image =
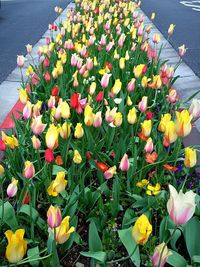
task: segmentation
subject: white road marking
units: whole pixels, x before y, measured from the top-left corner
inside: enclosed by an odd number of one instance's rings
[[[194,0],[192,1],[181,1],[179,2],[185,6],[190,7],[192,8],[192,10],[200,12],[200,4],[200,0]],[[195,5],[198,4],[199,4],[199,5]]]

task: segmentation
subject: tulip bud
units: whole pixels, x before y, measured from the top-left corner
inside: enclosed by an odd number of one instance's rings
[[[143,124],[142,122],[141,125],[142,131],[142,135],[145,137],[149,137],[151,133],[152,125],[152,121],[150,120],[144,120]]]
[[[54,148],[58,143],[59,130],[58,127],[54,126],[56,125],[51,124],[48,129],[45,137],[46,144],[48,148],[53,149],[54,149]]]
[[[172,256],[172,254],[168,249],[165,243],[164,242],[159,245],[155,247],[154,253],[152,257],[152,262],[154,267],[164,267],[166,263],[167,259],[171,254]]]
[[[181,225],[187,223],[192,217],[195,211],[196,207],[195,199],[196,195],[192,190],[188,191],[184,194],[182,191],[182,190],[178,193],[175,188],[171,185],[169,185],[170,194],[170,198],[167,203],[167,209],[170,217],[173,222],[177,225]]]
[[[97,162],[97,168],[103,172],[105,173],[109,168],[108,167],[105,163],[101,162]]]
[[[144,151],[147,153],[152,153],[153,149],[154,145],[153,147],[153,142],[151,136],[149,139],[148,137],[146,144],[144,148]]]
[[[37,150],[40,149],[41,145],[41,143],[39,139],[38,139],[34,134],[32,138],[31,137],[33,148]]]
[[[102,91],[100,91],[97,95],[95,99],[96,99],[97,102],[101,102],[103,100],[104,92]]]
[[[30,54],[31,54],[32,50],[32,45],[28,44],[26,46],[27,53]]]
[[[44,77],[47,83],[50,82],[51,78],[51,77],[48,71],[46,71]]]
[[[93,121],[93,111],[92,113],[93,109],[88,105],[85,107],[84,114],[84,121],[85,125],[90,126],[92,125]]]
[[[50,96],[49,100],[48,101],[48,108],[51,109],[55,107],[55,103],[56,99],[55,101],[55,96]]]
[[[23,68],[24,64],[26,60],[26,58],[22,55],[18,55],[17,58],[17,66],[21,68]]]
[[[108,86],[110,77],[113,75],[111,74],[105,73],[107,74],[104,74],[101,80],[101,84],[102,88],[106,88]]]
[[[33,176],[34,178],[35,173],[35,169],[33,163],[29,161],[26,161],[25,163],[25,167],[23,172],[23,176],[28,179],[32,178]]]
[[[7,193],[8,197],[14,197],[16,195],[17,191],[18,187],[17,189],[18,180],[17,180],[14,178],[12,178],[12,182],[8,185],[7,189]]]
[[[120,69],[124,69],[125,67],[125,60],[127,60],[123,57],[121,57],[119,61],[119,65]]]
[[[125,153],[121,160],[119,168],[120,169],[123,171],[128,171],[130,166],[129,159],[128,160],[128,155],[126,154]]]
[[[147,68],[145,64],[142,64],[135,66],[133,71],[135,76],[135,78],[139,78],[140,77],[145,73]]]
[[[78,139],[82,137],[84,135],[84,131],[82,125],[82,123],[77,123],[77,125],[76,125],[74,134],[75,138],[79,138]]]
[[[32,106],[31,102],[28,101],[23,109],[23,116],[25,120],[27,120],[31,118],[32,112]]]
[[[127,106],[131,106],[133,104],[131,99],[129,95],[127,97],[127,101],[126,102]]]
[[[53,96],[57,96],[58,94],[58,86],[54,86],[52,89],[51,95]]]
[[[93,115],[93,125],[96,129],[97,128],[101,127],[102,121],[101,111],[99,112],[97,112],[97,113]]]
[[[127,86],[127,90],[130,92],[133,92],[135,88],[135,80],[136,82],[135,78],[132,78],[130,82],[129,82]]]
[[[59,226],[62,220],[61,210],[57,207],[55,207],[51,205],[48,210],[47,213],[47,222],[50,228],[55,228]]]
[[[144,96],[143,96],[141,101],[139,102],[138,107],[140,111],[141,112],[145,112],[147,108],[147,103],[148,97]]]
[[[113,122],[113,124],[117,127],[121,126],[123,120],[122,113],[121,112],[117,112],[115,115]]]
[[[137,119],[136,109],[134,106],[133,108],[129,110],[129,112],[127,116],[127,119],[129,124],[135,124],[135,123]]]
[[[197,161],[197,159],[196,150],[189,147],[188,147],[186,148],[185,149],[185,156],[184,163],[187,168],[191,168],[195,166]]]
[[[79,164],[82,162],[82,158],[78,150],[74,150],[74,154],[73,161],[74,163]]]
[[[175,25],[174,24],[170,24],[168,31],[168,35],[172,35],[174,31],[175,27]]]
[[[196,99],[193,99],[192,103],[189,109],[189,113],[193,116],[194,119],[196,119],[200,117],[200,100]]]
[[[89,88],[89,94],[92,95],[93,95],[96,89],[96,83],[94,82],[92,82]]]
[[[46,160],[49,164],[50,163],[54,161],[54,155],[52,149],[49,148],[45,150],[45,162]]]
[[[104,172],[104,178],[108,180],[109,179],[113,177],[116,173],[116,166],[114,166],[110,168]]]
[[[153,42],[157,44],[160,43],[160,35],[161,34],[155,33],[152,38]]]
[[[116,95],[120,92],[122,85],[122,81],[121,83],[120,79],[116,79],[118,80],[115,80],[115,83],[111,90],[111,92],[115,95]]]
[[[3,166],[0,164],[0,176],[2,176],[3,175],[5,171]]]
[[[19,96],[20,101],[22,104],[26,104],[28,100],[27,90],[25,89],[20,88],[19,91],[20,91]]]
[[[184,56],[187,50],[187,49],[184,44],[182,46],[178,47],[179,56],[182,57]]]

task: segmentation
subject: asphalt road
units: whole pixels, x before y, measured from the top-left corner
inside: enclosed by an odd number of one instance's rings
[[[49,23],[51,23],[56,19],[56,15],[53,8],[57,5],[65,8],[70,0],[1,0],[0,17],[0,83],[5,80],[8,75],[16,66],[16,56],[26,53],[25,45],[29,43],[33,45],[39,40],[48,27]]]
[[[200,0],[191,0],[187,1],[175,0],[142,0],[142,9],[150,18],[152,11],[156,12],[156,17],[154,23],[156,27],[160,30],[165,37],[167,37],[167,31],[170,24],[172,23],[176,25],[174,33],[170,40],[171,44],[176,50],[180,45],[185,44],[188,49],[186,55],[184,56],[184,60],[193,70],[200,78]]]

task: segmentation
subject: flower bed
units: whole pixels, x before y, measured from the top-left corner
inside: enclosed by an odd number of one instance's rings
[[[0,167],[2,200],[0,208],[1,230],[1,266],[13,265],[36,266],[74,266],[78,262],[90,266],[138,266],[163,266],[168,262],[171,266],[180,267],[190,264],[197,266],[199,262],[200,248],[197,234],[200,229],[199,214],[200,208],[198,192],[199,181],[194,172],[197,148],[183,147],[182,142],[184,137],[190,134],[193,124],[200,114],[200,106],[198,100],[194,100],[189,109],[186,103],[181,103],[173,86],[176,79],[173,69],[159,59],[160,52],[158,48],[160,37],[157,33],[153,35],[154,48],[149,45],[151,27],[144,25],[144,17],[137,12],[138,4],[132,2],[114,1],[77,1],[75,9],[68,10],[66,21],[49,25],[52,35],[46,38],[46,45],[39,48],[38,53],[42,63],[38,66],[32,64],[28,66],[26,74],[30,77],[26,84],[22,78],[22,87],[20,91],[20,100],[24,105],[20,120],[13,118],[15,123],[15,131],[6,134],[2,132],[0,143],[0,150],[5,151],[5,159]],[[25,63],[22,55],[18,60],[18,65],[21,69]],[[185,49],[184,45],[180,50],[180,55],[184,55]],[[29,44],[27,51],[31,55],[32,48]],[[173,24],[169,30],[169,36],[173,31]],[[61,13],[61,9],[56,7],[56,12]]]

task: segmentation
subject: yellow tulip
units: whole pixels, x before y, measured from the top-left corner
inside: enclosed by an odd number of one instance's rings
[[[113,124],[118,127],[121,126],[123,120],[122,113],[121,112],[117,112],[114,119]]]
[[[146,69],[146,65],[145,64],[142,64],[135,66],[133,71],[134,73],[135,78],[137,78],[141,77],[144,72],[145,74]]]
[[[75,138],[79,138],[78,139],[82,137],[84,134],[84,130],[82,126],[82,123],[77,123],[77,125],[76,125],[74,134]]]
[[[16,263],[23,259],[24,255],[25,256],[27,249],[27,241],[25,240],[24,239],[25,230],[23,229],[19,229],[14,232],[10,231],[12,230],[7,230],[5,233],[5,235],[8,241],[8,244],[6,248],[6,256],[7,260],[11,263]]]
[[[0,164],[0,176],[2,176],[5,171],[3,166]]]
[[[120,69],[124,69],[125,67],[125,59],[126,61],[125,57],[121,57],[119,61],[119,65]]]
[[[52,181],[50,185],[47,190],[47,193],[52,196],[58,196],[58,194],[64,191],[67,185],[67,180],[65,180],[65,173],[63,172],[58,172],[56,176],[56,179]]]
[[[196,150],[189,147],[185,148],[185,156],[184,163],[187,168],[191,168],[195,166],[197,161]]]
[[[171,121],[171,114],[167,113],[167,114],[162,115],[162,117],[158,127],[158,130],[161,132],[165,132],[166,124]]]
[[[68,138],[70,136],[71,132],[71,125],[73,124],[65,122],[64,122],[62,126],[61,126],[59,130],[60,134],[60,136],[64,139]]]
[[[55,148],[56,145],[57,147],[58,142],[59,130],[55,125],[51,124],[48,129],[46,134],[45,139],[47,147],[51,149]]]
[[[170,144],[175,142],[177,138],[176,128],[174,122],[172,121],[170,121],[166,123],[164,135],[164,143],[163,141],[164,146],[169,146]]]
[[[149,137],[151,133],[152,125],[152,121],[150,120],[144,120],[143,124],[142,122],[141,125],[142,131],[142,135],[145,137]]]
[[[120,80],[121,79],[117,79],[115,82],[114,86],[112,87],[111,92],[116,95],[120,92],[122,85],[122,84]]]
[[[192,115],[190,115],[188,110],[184,110],[180,112],[176,112],[176,119],[175,123],[176,127],[176,131],[178,135],[179,136],[184,137],[190,134],[192,127],[191,123],[192,117]]]
[[[127,117],[128,123],[131,124],[135,124],[135,123],[137,119],[136,109],[134,106],[133,108],[129,110]]]
[[[88,126],[92,126],[93,122],[93,111],[92,113],[93,109],[88,105],[85,107],[84,114],[84,123]]]
[[[69,222],[70,217],[68,216],[66,216],[62,221],[60,225],[56,229],[56,240],[58,244],[62,244],[66,242],[69,238],[71,234],[75,231],[75,228],[74,227],[70,227]]]
[[[24,89],[20,88],[19,91],[20,92],[19,95],[20,102],[23,104],[26,104],[28,100],[28,97],[26,88]]]
[[[67,119],[70,117],[70,108],[67,102],[62,102],[61,105],[61,110],[60,108],[61,116],[62,118]]]
[[[169,28],[168,29],[168,34],[171,35],[173,34],[175,27],[175,25],[174,24],[170,24]]]
[[[2,133],[2,139],[9,148],[14,149],[17,147],[18,147],[19,144],[17,139],[13,134],[11,137],[6,135],[3,130]]]
[[[76,150],[74,151],[74,155],[73,159],[74,163],[79,164],[82,162],[82,158],[78,150]]]
[[[131,99],[130,96],[127,96],[127,101],[126,102],[127,106],[131,106],[133,104]]]
[[[136,243],[140,245],[144,245],[147,242],[150,235],[152,231],[152,226],[149,221],[145,214],[142,214],[136,221],[132,229],[132,236]]]

